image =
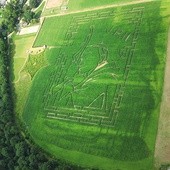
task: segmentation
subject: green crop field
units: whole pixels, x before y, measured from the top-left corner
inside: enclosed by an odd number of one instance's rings
[[[14,50],[15,48],[14,53],[14,59],[13,63],[14,73],[14,81],[15,81],[19,80],[19,76],[20,72],[21,71],[23,66],[26,61],[28,55],[28,51],[31,47],[34,39],[35,38],[35,34],[30,34],[32,35],[28,35],[16,36],[14,37],[15,45]]]
[[[92,0],[94,1],[88,0],[69,0],[68,5],[69,10],[77,10],[89,8],[97,7],[105,5],[110,5],[120,3],[125,3],[135,1],[133,2],[137,1],[136,2],[139,0]]]
[[[127,1],[123,0],[113,0],[115,1],[111,0],[104,0],[106,1],[100,0],[96,0],[90,1],[92,0],[78,0],[80,1],[74,0],[69,0],[68,6],[69,8],[69,10],[78,10],[82,9],[95,7],[98,6],[108,5],[119,2],[119,3],[121,2],[125,2],[130,1],[132,0],[125,0]]]
[[[46,50],[38,56],[39,59],[32,58],[26,63],[25,70],[30,74],[33,81],[31,87],[25,106],[23,116],[23,120],[33,139],[46,151],[54,156],[82,166],[102,169],[115,170],[151,170],[153,166],[155,142],[156,138],[164,71],[167,29],[167,25],[164,23],[160,14],[160,1],[141,4],[93,11],[89,12],[45,18],[41,29],[34,44],[34,47],[43,47],[45,44]],[[35,63],[37,63],[41,61],[37,67]]]

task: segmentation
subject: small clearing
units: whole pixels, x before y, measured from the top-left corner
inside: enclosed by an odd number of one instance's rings
[[[42,47],[38,47],[29,49],[27,52],[30,54],[34,55],[42,53],[45,49],[47,47],[44,46]]]
[[[138,1],[127,2],[114,4],[110,5],[106,5],[93,8],[87,8],[83,10],[72,11],[67,13],[63,13],[47,16],[46,15],[47,19],[49,17],[59,16],[66,15],[74,14],[78,13],[83,12],[93,11],[102,9],[111,8],[123,6],[125,6],[137,4],[146,3],[156,1],[154,0],[136,0]]]
[[[38,32],[39,26],[40,25],[35,25],[37,26],[33,26],[24,28],[23,27],[19,33],[19,35],[22,35],[34,33]]]
[[[101,63],[95,68],[94,72],[95,71],[103,67],[107,64],[109,63],[106,61],[105,61]]]
[[[60,7],[62,5],[63,1],[64,0],[48,0],[46,7],[46,9],[55,8],[56,7]]]
[[[159,125],[157,138],[156,145],[155,154],[156,162],[156,166],[158,166],[161,164],[170,162],[170,31],[169,29],[168,42],[167,55],[167,59],[165,73],[164,82],[164,86],[162,100],[160,114]]]

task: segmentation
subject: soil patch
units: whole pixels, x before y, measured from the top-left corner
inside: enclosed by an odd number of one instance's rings
[[[62,5],[63,1],[64,0],[48,0],[46,7],[46,9],[52,8],[59,7]]]
[[[24,28],[23,27],[19,33],[19,35],[22,35],[34,33],[38,32],[39,26],[40,25],[35,25],[37,26],[33,26]]]
[[[156,144],[155,153],[156,167],[163,163],[167,163],[170,162],[170,30],[169,28],[168,42],[167,53],[167,57],[165,73],[164,82],[164,86],[162,100],[161,106],[159,123],[157,139]]]

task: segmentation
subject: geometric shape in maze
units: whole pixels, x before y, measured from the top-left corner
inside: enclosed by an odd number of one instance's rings
[[[48,91],[48,95],[44,95],[45,97],[44,101],[47,101],[44,108],[48,118],[52,118],[60,120],[71,121],[93,125],[105,126],[110,127],[114,127],[118,118],[119,110],[123,96],[126,83],[129,74],[132,61],[135,52],[136,44],[139,34],[139,28],[142,20],[143,8],[135,8],[128,12],[128,15],[126,19],[126,14],[122,13],[125,17],[124,19],[126,22],[125,26],[131,27],[131,31],[127,32],[123,32],[122,25],[120,30],[118,26],[100,30],[101,22],[108,19],[110,22],[119,16],[114,16],[114,12],[108,9],[107,13],[92,13],[88,16],[83,14],[77,17],[73,17],[72,24],[68,29],[64,41],[63,45],[56,61],[56,72],[52,74],[55,76],[51,81],[51,85],[47,89],[45,93]],[[82,39],[81,43],[76,41],[76,43],[80,43],[79,49],[74,49],[74,39]],[[112,37],[114,46],[116,46],[120,41],[123,45],[118,45],[118,50],[111,46]],[[65,50],[71,51],[70,56],[65,55]],[[86,32],[86,36],[81,36],[81,32]],[[99,42],[98,36],[100,36],[100,42]],[[52,88],[55,84],[56,88]]]

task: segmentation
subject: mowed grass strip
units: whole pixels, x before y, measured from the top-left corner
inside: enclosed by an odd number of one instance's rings
[[[43,45],[53,46],[57,46],[62,44],[65,33],[67,29],[70,24],[70,20],[71,16],[67,16],[69,17],[58,17],[54,19],[54,17],[50,18],[46,18],[41,29],[39,34],[34,44],[34,47],[45,46]],[[65,23],[65,27],[63,27],[63,23]],[[51,36],[52,35],[54,36]]]
[[[13,40],[14,40],[15,44],[14,48],[13,46],[14,52],[13,50],[14,56],[13,62],[14,76],[14,81],[16,81],[20,78],[19,77],[20,72],[24,65],[26,61],[29,54],[28,54],[31,47],[32,47],[34,39],[35,39],[35,34],[30,34],[32,35],[28,35],[18,36],[16,35]]]
[[[80,1],[74,0],[69,0],[68,7],[70,11],[75,10],[79,10],[83,9],[81,10],[88,8],[93,8],[107,5],[118,4],[130,2],[136,2],[139,0],[104,0],[106,1],[100,0],[92,0],[94,1],[88,0],[78,0]]]

